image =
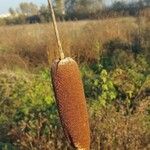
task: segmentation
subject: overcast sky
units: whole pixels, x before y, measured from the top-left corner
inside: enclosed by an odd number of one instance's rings
[[[12,7],[12,8],[16,8],[19,4],[19,3],[24,2],[31,2],[35,3],[39,5],[44,4],[46,4],[47,0],[0,0],[0,14],[7,13],[9,8]]]
[[[15,8],[20,4],[18,3],[25,2],[32,2],[39,5],[40,6],[42,4],[47,4],[47,0],[0,0],[0,14],[3,14],[8,12],[8,10],[10,7]],[[109,3],[110,3],[111,0],[105,0]]]

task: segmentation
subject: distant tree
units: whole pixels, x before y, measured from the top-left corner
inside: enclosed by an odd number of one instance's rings
[[[76,6],[77,11],[81,12],[79,13],[85,12],[83,13],[88,13],[90,10],[91,4],[94,2],[90,0],[79,0],[77,4],[77,8]]]
[[[21,3],[20,3],[19,7],[22,14],[24,15],[33,16],[31,15],[36,15],[37,14],[39,10],[38,11],[38,6],[37,5],[32,3],[31,1],[31,3],[23,2]]]
[[[144,4],[149,7],[150,7],[150,0],[144,0]]]
[[[56,7],[55,8],[57,13],[62,16],[65,15],[65,1],[63,0],[55,0],[56,2]]]
[[[75,1],[77,0],[66,0],[65,3],[65,8],[68,14],[73,14],[75,11],[75,6],[77,2]]]
[[[115,11],[120,12],[124,11],[126,7],[126,3],[123,1],[115,1],[112,6],[112,9]]]
[[[84,16],[82,17],[87,16],[89,15],[89,14],[97,12],[97,11],[102,9],[103,5],[103,0],[91,0],[93,1],[89,0],[66,0],[65,6],[66,8],[67,14],[74,16],[78,15],[77,16],[79,17]]]
[[[6,25],[6,23],[5,19],[1,18],[0,19],[0,26],[5,25]]]
[[[46,5],[42,5],[39,10],[39,11],[41,22],[49,22],[51,18],[49,9],[48,8]]]
[[[16,13],[16,12],[13,8],[9,8],[9,12],[13,17]]]
[[[91,2],[88,8],[88,12],[91,13],[97,13],[97,11],[101,11],[103,9],[104,3],[103,5],[103,0],[93,0],[92,4]]]

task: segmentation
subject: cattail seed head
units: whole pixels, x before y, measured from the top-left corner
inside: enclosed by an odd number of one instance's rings
[[[90,144],[90,134],[88,118],[86,103],[83,87],[82,81],[80,76],[80,72],[77,64],[73,59],[68,57],[64,59],[55,61],[52,65],[52,78],[55,95],[61,121],[65,134],[71,145],[79,149],[88,150],[89,150]]]

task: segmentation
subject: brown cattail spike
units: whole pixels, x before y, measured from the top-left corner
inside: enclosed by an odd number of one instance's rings
[[[77,63],[71,58],[66,58],[64,59],[55,61],[52,66],[52,76],[54,89],[57,103],[60,117],[63,128],[66,136],[70,142],[72,146],[76,147],[77,149],[88,150],[89,150],[90,144],[90,135],[88,117],[86,105],[86,102],[84,94],[83,86],[78,67]]]

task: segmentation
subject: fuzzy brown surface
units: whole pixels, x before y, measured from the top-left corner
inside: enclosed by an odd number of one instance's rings
[[[69,141],[74,147],[83,149],[88,150],[90,146],[90,135],[88,117],[86,105],[86,102],[84,93],[82,81],[80,75],[80,74],[77,63],[72,59],[70,58],[66,58],[60,61],[55,61],[52,66],[52,76],[54,89],[60,117],[64,131],[66,136]]]

